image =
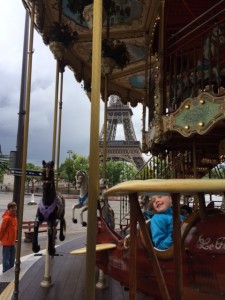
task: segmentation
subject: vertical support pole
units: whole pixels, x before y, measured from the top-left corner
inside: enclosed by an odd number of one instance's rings
[[[53,130],[53,135],[52,152],[52,160],[55,161],[56,143],[57,124],[58,108],[58,99],[59,81],[59,62],[57,59],[56,66],[56,72],[55,89],[55,96],[54,109],[54,113]]]
[[[159,104],[159,109],[158,111],[161,116],[163,113],[164,91],[164,87],[163,89],[164,83],[164,73],[165,75],[164,66],[164,51],[165,33],[165,18],[164,14],[165,8],[165,0],[161,0],[160,15],[160,25],[159,32],[160,30],[159,36],[160,34],[159,43],[159,62],[160,72],[159,91],[159,95],[160,99]]]
[[[208,60],[209,64],[209,66],[207,67],[209,67],[208,71],[209,69],[209,91],[212,92],[212,58],[211,45],[212,33],[210,29],[208,36],[209,42],[207,48],[208,48],[207,50],[209,54]]]
[[[107,151],[107,113],[108,95],[108,75],[106,72],[105,77],[105,88],[104,101],[105,99],[104,106],[104,126],[103,151],[103,159],[102,172],[102,176],[105,180],[106,178],[106,169]],[[99,270],[99,276],[98,281],[96,285],[96,287],[100,289],[104,289],[108,287],[107,286],[105,276],[103,271],[101,270]],[[107,25],[107,31],[109,31],[109,25],[108,23]],[[109,35],[109,32],[106,34]],[[108,21],[108,17],[107,18]]]
[[[201,83],[200,88],[202,93],[204,89],[204,79],[205,81],[204,74],[204,39],[202,36],[201,41],[201,72],[198,73],[201,73],[201,77],[200,79]]]
[[[27,59],[29,32],[29,14],[26,10],[25,21],[24,39],[23,50],[22,70],[21,83],[20,98],[19,111],[18,116],[19,114],[18,122],[17,139],[16,150],[17,148],[16,155],[16,160],[14,168],[15,167],[21,169],[22,169],[22,163],[23,145],[24,135],[23,137],[24,131],[25,107],[26,93],[27,68]],[[13,200],[13,201],[17,203],[17,208],[19,212],[20,210],[20,205],[18,197],[19,194],[20,196],[21,184],[21,176],[15,176],[14,179]]]
[[[98,282],[96,283],[96,287],[99,289],[103,289],[108,288],[108,285],[107,285],[104,272],[100,269],[99,268],[99,273]]]
[[[104,118],[104,131],[103,148],[103,166],[102,175],[105,180],[106,178],[106,168],[107,150],[107,112],[108,94],[108,78],[109,74],[107,73],[105,73],[105,87],[104,92],[105,90],[104,97]],[[110,27],[109,20],[109,16],[107,13],[107,18],[106,23],[107,21],[106,28],[106,38],[109,39],[109,31]]]
[[[174,93],[174,101],[173,110],[176,110],[178,107],[177,102],[178,104],[177,95],[178,84],[177,81],[177,59],[178,61],[177,50],[174,55],[173,69],[174,79],[173,77]]]
[[[147,33],[145,33],[145,49],[146,57],[145,74],[145,94],[143,102],[142,117],[142,143],[144,147],[145,150],[147,146],[146,143],[146,109],[148,98],[148,86],[149,86],[147,81],[148,79],[148,67],[149,61],[148,63],[149,51],[149,41],[147,37]],[[151,71],[150,73],[149,72],[151,78]],[[148,125],[149,127],[149,122]],[[151,80],[150,78],[149,80]]]
[[[193,141],[192,160],[193,162],[194,178],[197,178],[197,168],[196,170],[197,166],[196,153],[196,146],[195,141]],[[198,202],[198,196],[196,195],[194,195],[193,209],[195,210],[199,207]]]
[[[220,42],[221,44],[220,40],[219,29],[219,24],[217,24],[217,28],[216,33],[217,34],[216,41],[216,68],[218,76],[217,81],[217,85],[218,85],[217,89],[217,93],[220,94],[220,86],[221,82],[220,75]]]
[[[32,65],[33,45],[34,23],[35,1],[32,1],[31,13],[30,32],[29,36],[28,59],[27,79],[26,90],[26,112],[25,116],[24,135],[23,147],[22,166],[22,170],[21,183],[19,212],[18,233],[17,240],[18,238],[16,255],[15,274],[15,283],[14,296],[14,300],[18,300],[19,288],[19,280],[20,266],[21,246],[22,224],[23,219],[24,201],[25,184],[26,172],[26,163],[27,157],[28,139],[29,125],[30,105],[31,83]]]
[[[97,213],[97,200],[99,196],[99,143],[96,143],[99,139],[100,92],[101,76],[101,55],[102,33],[102,0],[94,0],[93,32],[92,45],[92,67],[91,112],[90,139],[89,173],[88,188],[89,201],[88,202],[88,215],[87,238],[86,270],[86,277],[85,300],[95,300],[95,263],[96,255],[95,251],[96,241]]]
[[[137,201],[138,196],[135,192],[135,194],[131,194],[129,197],[130,209],[130,261],[132,262],[130,266],[129,279],[129,299],[132,300],[136,300],[137,282],[137,263],[136,256],[137,228],[137,221],[136,216],[135,201]]]
[[[223,193],[221,207],[219,207],[223,210],[225,210],[225,193]]]
[[[108,74],[105,74],[105,90],[104,101],[105,99],[104,106],[104,131],[103,148],[103,166],[102,175],[105,180],[106,178],[106,168],[107,150],[107,112],[108,94]]]
[[[59,62],[57,59],[56,64],[56,73],[55,88],[55,92],[54,111],[53,132],[52,152],[52,159],[55,163],[56,151],[56,142],[57,128],[58,108],[58,101],[59,81]],[[47,239],[45,265],[45,272],[44,279],[41,284],[41,286],[45,286],[46,287],[51,286],[50,266],[50,263],[51,259],[48,252],[49,235],[47,233]]]
[[[173,214],[173,231],[174,251],[174,273],[175,279],[174,277],[175,295],[175,299],[178,300],[182,300],[183,298],[183,283],[182,264],[181,243],[181,236],[180,215],[180,207],[179,194],[172,194]]]
[[[60,84],[60,91],[59,108],[59,114],[58,131],[58,136],[57,143],[58,141],[57,153],[56,170],[56,190],[58,190],[58,181],[60,157],[60,152],[61,136],[61,132],[62,114],[62,107],[63,101],[62,103],[63,89],[63,78],[64,66],[63,69],[60,70],[61,77]]]
[[[194,79],[193,90],[192,97],[196,97],[197,95],[197,72],[196,67],[194,71],[194,76],[193,81]],[[196,59],[197,55],[196,53],[197,51],[196,46],[193,51],[194,53],[193,52],[194,60],[194,66],[198,65],[197,64],[197,57]]]
[[[59,80],[59,62],[57,59],[56,66],[56,74],[55,89],[55,93],[54,112],[53,133],[52,153],[52,160],[55,161],[56,144],[57,126],[58,106],[58,100]],[[46,287],[51,286],[50,266],[50,263],[51,259],[48,252],[48,249],[49,237],[47,233],[46,251],[45,266],[45,272],[43,281],[41,282],[41,286]]]
[[[48,229],[47,231],[46,248],[45,265],[44,277],[40,284],[42,288],[43,287],[47,288],[53,285],[51,281],[50,268],[50,257],[48,253],[49,238],[48,237]]]

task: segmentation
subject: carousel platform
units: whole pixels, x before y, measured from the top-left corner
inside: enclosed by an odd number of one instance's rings
[[[47,288],[46,287],[42,287],[40,283],[44,280],[45,251],[41,252],[42,256],[29,255],[26,259],[21,259],[21,267],[19,289],[19,299],[28,300],[59,300],[64,299],[77,300],[81,300],[85,299],[85,255],[74,255],[68,254],[73,250],[83,247],[86,240],[85,235],[84,235],[58,246],[56,252],[58,255],[51,260],[51,280],[52,286]],[[96,288],[95,300],[116,300],[114,299],[121,300],[129,299],[129,292],[124,290],[120,283],[106,275],[106,280],[108,287],[104,289],[100,289]],[[6,287],[5,288],[0,295],[0,300],[9,300],[13,299],[14,283],[14,270],[10,270],[2,275],[0,277],[1,282],[5,282]],[[137,300],[147,299],[142,295],[138,295]],[[96,268],[96,283],[98,279],[98,271]]]

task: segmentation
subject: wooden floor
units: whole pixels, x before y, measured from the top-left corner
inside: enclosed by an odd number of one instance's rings
[[[84,246],[85,242],[85,236],[83,236],[57,247],[57,253],[61,255],[53,258],[51,264],[51,280],[53,284],[51,288],[44,288],[40,286],[40,282],[43,280],[44,274],[44,267],[45,257],[42,257],[31,266],[20,281],[19,288],[19,299],[28,300],[85,300],[85,255],[70,255],[69,252]],[[108,277],[105,278],[108,284],[108,289],[101,290],[96,288],[96,300],[122,300],[129,299],[129,292],[124,290],[120,283]],[[144,296],[138,295],[137,300],[147,299]],[[98,273],[96,269],[96,281]]]

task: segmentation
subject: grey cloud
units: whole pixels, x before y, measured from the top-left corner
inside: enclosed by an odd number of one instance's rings
[[[4,15],[0,20],[1,34],[0,47],[1,51],[0,72],[1,77],[0,86],[0,143],[4,154],[8,154],[12,150],[16,150],[16,144],[20,95],[23,42],[25,11],[21,1],[13,0],[3,2],[2,10],[5,11]],[[50,160],[52,151],[52,140],[55,96],[55,75],[56,63],[49,49],[43,42],[41,37],[35,31],[34,38],[34,49],[32,67],[32,74],[30,102],[30,114],[28,144],[28,153],[27,160],[40,166],[43,159]],[[80,155],[89,156],[90,129],[90,118],[91,104],[80,84],[75,81],[73,74],[67,67],[64,73],[63,98],[60,159],[62,163],[67,156],[67,151],[72,150]],[[134,114],[132,118],[137,138],[139,141],[141,138],[141,107],[132,109]],[[101,130],[103,123],[103,115],[104,105],[101,100],[100,109],[100,121],[99,130]],[[5,26],[7,20],[9,26]]]

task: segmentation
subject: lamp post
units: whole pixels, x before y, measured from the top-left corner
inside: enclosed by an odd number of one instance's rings
[[[70,175],[71,171],[70,166],[71,168],[71,158],[72,150],[68,150],[67,153],[68,155],[69,153],[69,161],[68,172],[67,176],[68,174],[68,195],[69,193],[70,179]]]

